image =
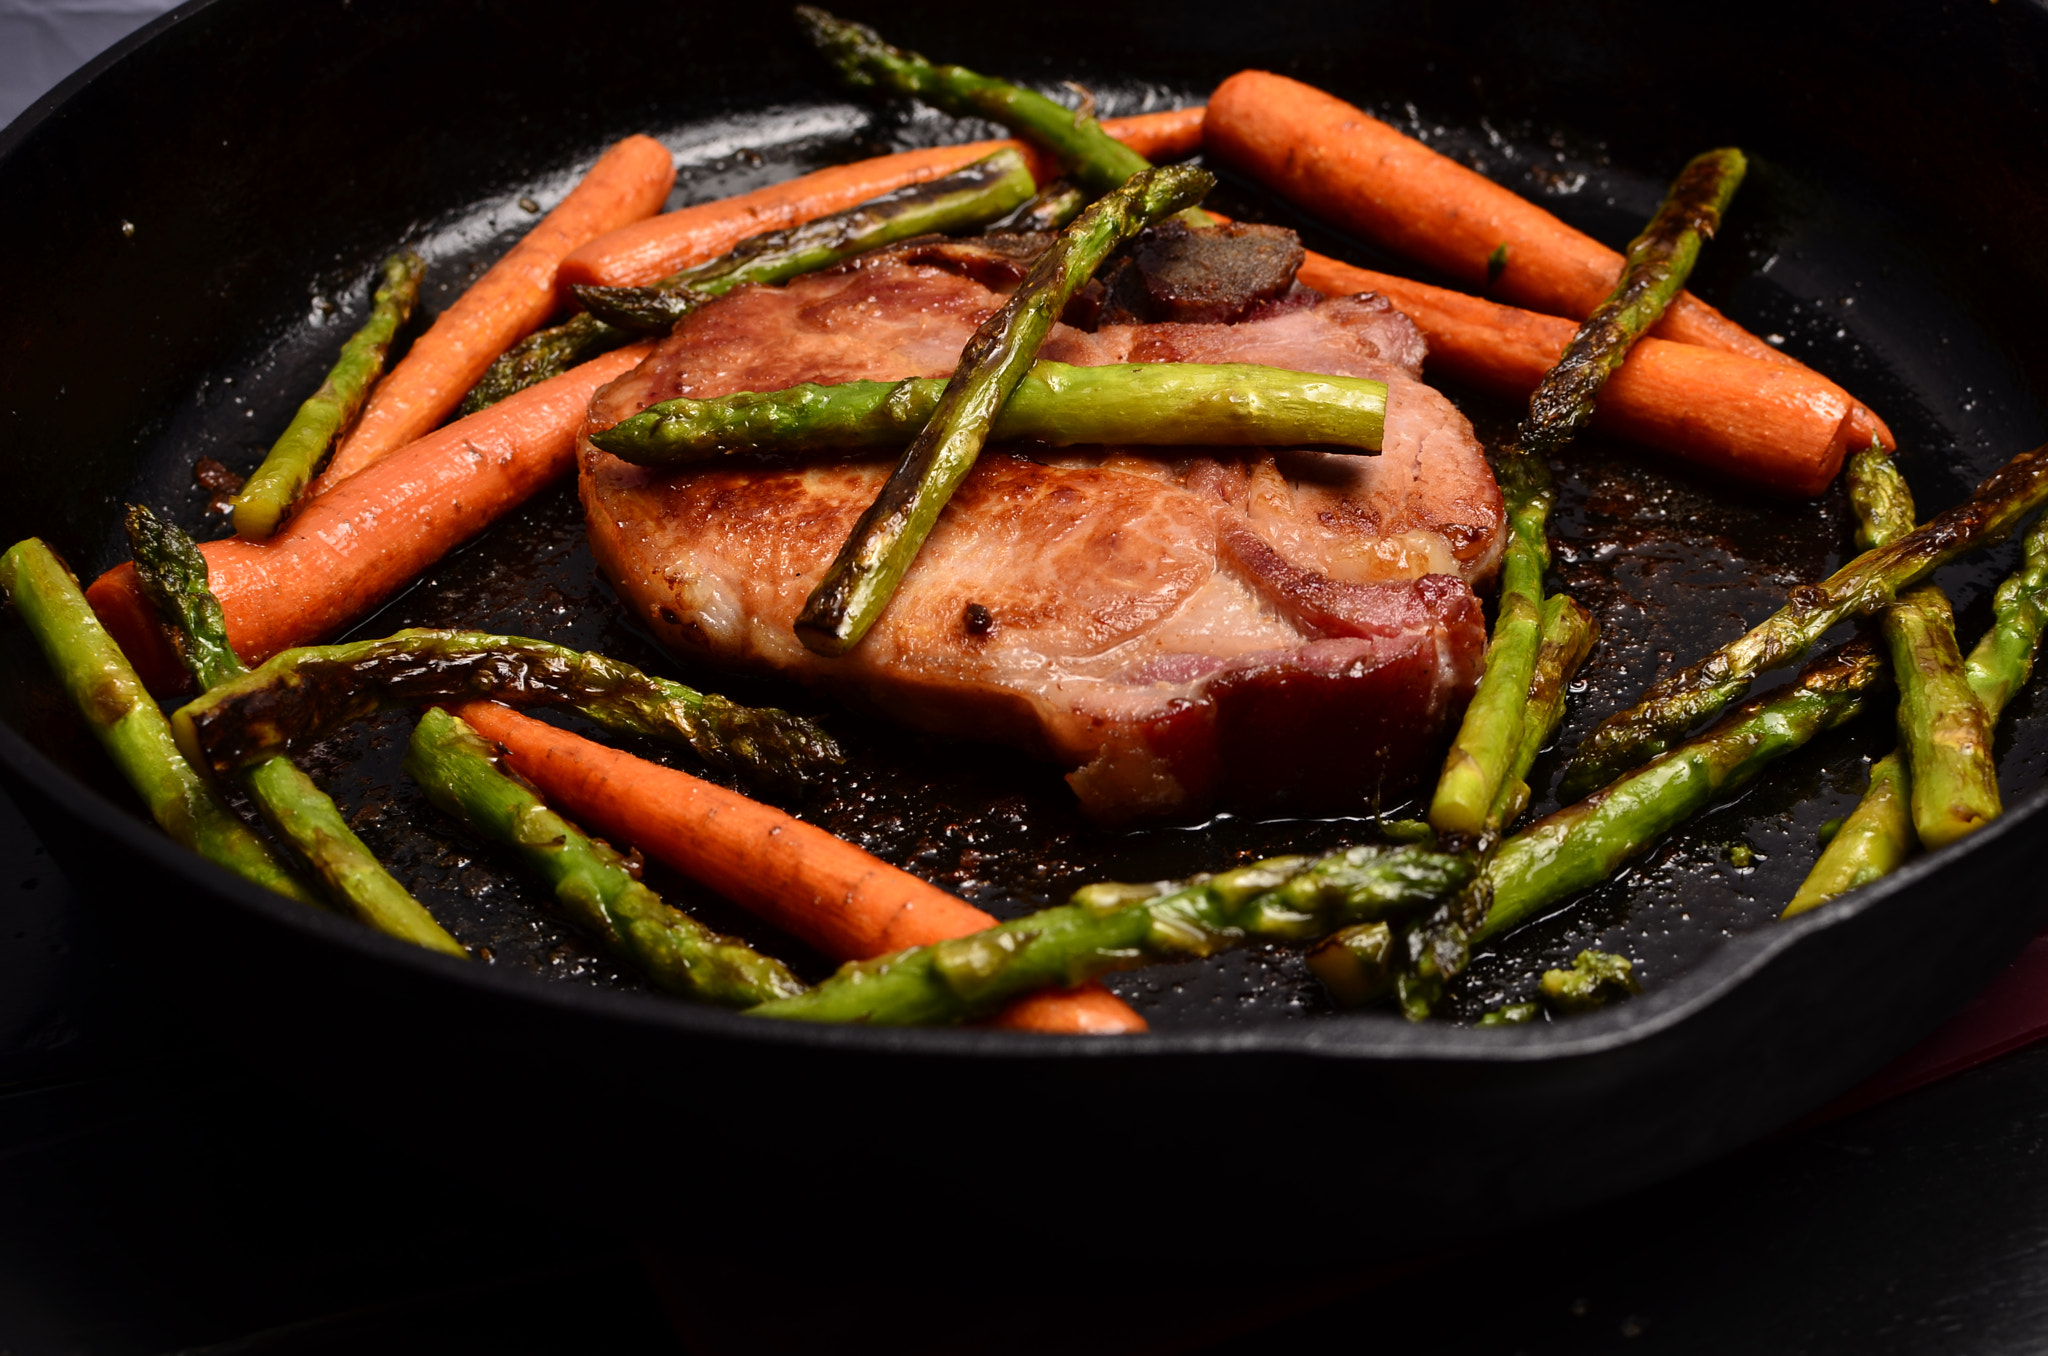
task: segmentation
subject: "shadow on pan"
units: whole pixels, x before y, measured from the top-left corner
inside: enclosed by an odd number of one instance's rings
[[[1651,991],[1615,1011],[1509,1032],[1330,1013],[1293,956],[1275,950],[1118,980],[1156,1027],[1139,1041],[778,1027],[649,997],[548,918],[525,885],[427,811],[396,770],[405,723],[370,724],[322,749],[315,766],[374,846],[490,965],[446,962],[272,899],[175,849],[140,821],[12,628],[0,636],[0,758],[23,808],[129,941],[130,973],[162,1002],[194,1009],[278,1075],[382,1132],[551,1205],[616,1215],[678,1240],[714,1208],[721,1240],[780,1234],[817,1211],[858,1211],[864,1235],[914,1235],[980,1207],[986,1246],[1058,1236],[1113,1183],[1143,1182],[1132,1228],[1268,1226],[1379,1254],[1631,1187],[1746,1143],[1855,1082],[1960,1005],[2048,916],[2026,858],[2048,782],[2048,707],[2030,695],[2008,715],[2001,756],[2011,813],[1995,827],[1845,904],[1784,927],[1770,922],[1812,858],[1817,825],[1848,807],[1891,733],[1875,718],[1806,752],[1599,891],[1478,959],[1457,1016],[1526,994],[1541,969],[1589,944],[1635,955]],[[826,83],[781,13],[621,3],[591,32],[541,3],[189,5],[84,72],[0,137],[0,308],[15,328],[0,380],[5,539],[45,535],[86,574],[119,558],[118,504],[142,497],[206,536],[225,530],[191,477],[200,455],[248,470],[359,315],[368,269],[401,239],[430,255],[436,308],[531,221],[518,199],[557,195],[606,141],[647,129],[679,153],[678,203],[720,196],[823,164],[973,132],[941,118],[845,103]],[[2042,99],[2048,20],[2034,7],[1835,6],[1760,16],[1735,48],[1629,6],[1191,6],[1170,22],[1050,4],[1002,16],[903,4],[859,11],[903,43],[1027,80],[1081,80],[1112,114],[1187,103],[1246,63],[1287,71],[1354,99],[1617,244],[1652,210],[1668,173],[1702,146],[1741,143],[1758,166],[1696,281],[1701,293],[1852,387],[1890,419],[1927,512],[2048,429],[2040,310],[2048,274],[2028,227],[2048,211]],[[1776,504],[1590,443],[1565,471],[1557,573],[1606,630],[1565,736],[1568,744],[1665,666],[1732,634],[1849,549],[1845,503]],[[1084,877],[1157,875],[1366,833],[1361,820],[1248,822],[1112,835],[1079,821],[1054,773],[1013,758],[881,729],[771,685],[684,675],[819,712],[857,748],[850,769],[798,809],[1002,915],[1042,905]],[[674,670],[607,605],[565,490],[489,533],[363,627],[459,623],[544,635]],[[1372,1165],[1370,1197],[1405,1220],[1400,1234],[1292,1203],[1294,1184],[1334,1164]],[[1400,268],[1234,181],[1224,207],[1301,226],[1313,247]],[[1980,625],[2011,548],[1943,573],[1967,631]],[[1456,391],[1484,432],[1514,413]]]

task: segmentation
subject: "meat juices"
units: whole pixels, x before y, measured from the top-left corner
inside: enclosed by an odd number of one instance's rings
[[[1300,450],[1161,448],[1086,451],[991,445],[953,499],[880,621],[851,655],[831,660],[804,649],[791,623],[891,468],[889,460],[824,461],[803,467],[749,458],[673,474],[633,467],[580,440],[579,481],[595,556],[639,619],[681,656],[778,671],[832,690],[920,728],[1006,742],[1061,763],[1088,814],[1109,823],[1216,809],[1331,810],[1360,808],[1430,771],[1479,674],[1485,635],[1472,583],[1495,570],[1504,522],[1500,496],[1468,422],[1418,376],[1424,344],[1412,324],[1377,296],[1326,299],[1299,290],[1234,324],[1147,324],[1055,329],[1040,354],[1060,362],[1239,361],[1386,381],[1389,405],[1383,453],[1372,459]],[[948,375],[967,339],[1019,280],[1029,255],[996,242],[911,243],[779,287],[747,286],[691,315],[642,366],[597,393],[586,430],[604,428],[659,401],[824,382]]]

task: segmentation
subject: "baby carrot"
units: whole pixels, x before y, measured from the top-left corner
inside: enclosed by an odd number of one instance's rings
[[[1212,97],[1204,124],[1204,149],[1316,214],[1494,297],[1545,313],[1582,321],[1612,288],[1622,265],[1620,254],[1565,224],[1547,210],[1335,97],[1306,84],[1267,71],[1243,71],[1224,82]],[[1679,294],[1652,336],[1747,356],[1760,362],[1805,370],[1796,360],[1764,343],[1688,292]],[[1888,448],[1894,444],[1889,430],[1869,410],[1853,402],[1849,445],[1864,446],[1874,435]]]
[[[261,543],[232,539],[203,543],[212,588],[225,613],[228,637],[244,662],[253,665],[282,649],[327,635],[371,611],[435,561],[571,468],[575,438],[595,389],[638,365],[652,345],[643,342],[612,352],[418,440],[375,466],[312,497],[277,535]],[[182,689],[186,678],[137,583],[132,565],[123,564],[101,576],[86,593],[94,609],[153,691],[165,693]]]
[[[612,146],[568,196],[443,313],[375,389],[355,426],[336,450],[323,482],[332,486],[426,434],[446,418],[500,353],[538,327],[556,307],[555,274],[563,258],[577,247],[620,226],[649,216],[660,209],[674,180],[673,160],[667,149],[650,137],[635,135]]]
[[[507,764],[572,821],[663,862],[838,960],[864,959],[983,930],[997,922],[991,915],[805,822],[701,779],[587,740],[494,703],[476,702],[450,708],[478,733],[504,747]],[[1008,1009],[998,1023],[1042,1031],[1096,1032],[1144,1030],[1144,1020],[1101,986],[1038,994]]]
[[[1594,429],[1666,452],[1734,477],[1792,495],[1817,495],[1834,479],[1855,436],[1854,402],[1845,392],[1810,370],[1689,344],[1644,338],[1608,383],[1593,421]],[[1356,267],[1310,252],[1298,275],[1304,284],[1337,296],[1376,291],[1410,317],[1428,340],[1428,367],[1434,371],[1515,399],[1525,399],[1567,346],[1578,326],[1571,321]]]
[[[1057,176],[1057,167],[1044,153],[1016,141],[986,141],[915,150],[832,167],[741,195],[683,209],[617,229],[572,252],[560,266],[561,285],[640,286],[722,254],[747,237],[799,224],[846,208],[893,189],[947,175],[1006,146],[1025,152],[1040,185]],[[1198,107],[1104,121],[1102,129],[1149,159],[1171,159],[1190,153],[1200,144],[1203,110]]]

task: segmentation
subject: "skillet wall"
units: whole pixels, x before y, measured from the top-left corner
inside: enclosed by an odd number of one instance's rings
[[[0,139],[0,310],[10,343],[0,374],[0,455],[14,492],[0,499],[3,540],[44,534],[86,571],[105,563],[121,494],[181,399],[207,373],[270,342],[263,320],[303,310],[309,278],[356,270],[434,210],[464,205],[643,127],[825,92],[778,9],[618,3],[588,45],[564,40],[561,6],[507,3],[414,7],[363,0],[291,4],[222,0],[182,11],[136,59],[97,73],[57,115]],[[1265,64],[1347,92],[1404,94],[1449,117],[1500,111],[1604,135],[1629,160],[1670,162],[1720,141],[1834,176],[1927,230],[1983,247],[1929,262],[2003,340],[2018,370],[2048,373],[2038,316],[2048,277],[2035,237],[2048,211],[2048,174],[2039,61],[2048,58],[2048,20],[2037,7],[1870,5],[1716,11],[1716,43],[1696,42],[1671,6],[1189,6],[1172,25],[1052,4],[990,18],[970,7],[878,6],[860,11],[903,41],[1007,73],[1130,72],[1197,86],[1244,64]],[[1109,1062],[1058,1081],[1059,1105],[1037,1105],[1023,1123],[1135,1131],[1203,1105],[1198,1096],[1147,1103],[1118,1094],[1224,1082],[1248,1104],[1290,1097],[1299,1068],[1248,1043],[1227,1071],[1200,1056],[1156,1062],[1136,1084]],[[744,1089],[743,1106],[826,1105],[862,1087],[908,1091],[919,1072],[830,1050],[777,1066],[773,1080],[728,1049],[690,1071],[699,1088]],[[435,1012],[439,974],[361,962],[324,996],[338,1011],[390,1013],[352,1067],[330,1069],[338,1088],[372,1087],[410,1019]],[[294,982],[334,959],[321,934],[275,928],[243,954],[264,956],[266,972],[190,970],[187,985],[232,997],[249,1026],[292,1004]],[[485,1061],[444,1081],[449,1099],[499,1097],[511,1122],[563,1128],[598,1085],[551,1070],[508,1092],[502,1065]],[[1424,1079],[1436,1102],[1480,1118],[1499,1097],[1595,1102],[1603,1079],[1592,1070],[1531,1064],[1508,1078]],[[566,1019],[503,988],[476,995],[460,1016],[504,1050],[575,1050]],[[617,1061],[674,1076],[672,1033],[617,1008],[587,1019]],[[1527,1210],[1550,1186],[1527,1164],[1521,1199],[1444,1191],[1453,1211]],[[984,1092],[961,1106],[993,1136],[1018,1113]],[[2011,882],[1982,854],[1949,888],[1996,892]],[[100,864],[95,883],[167,879],[147,862]],[[1985,971],[2024,931],[2012,921],[1972,958]],[[89,829],[51,824],[80,863],[95,851]],[[1003,1071],[1041,1094],[1033,1073],[1053,1061],[1011,1060]],[[1728,1146],[1700,1133],[1666,1167]],[[1939,1014],[1925,1005],[1894,1018],[1908,1036]],[[1332,1123],[1346,1111],[1297,1103],[1305,1123]],[[1547,1163],[1553,1181],[1594,1162],[1590,1141],[1583,1160]],[[687,1115],[688,1090],[670,1087],[655,1102]],[[850,1162],[873,1146],[852,1132],[835,1152]],[[798,1136],[773,1153],[815,1151]],[[1782,1072],[1812,1067],[1784,1050]],[[1485,1137],[1448,1137],[1464,1151]]]

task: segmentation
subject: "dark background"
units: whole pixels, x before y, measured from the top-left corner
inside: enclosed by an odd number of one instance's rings
[[[1049,1254],[1035,1276],[986,1268],[937,1221],[928,1253],[879,1259],[862,1255],[855,1235],[824,1247],[808,1226],[786,1256],[674,1255],[557,1215],[576,1193],[609,1189],[565,1166],[516,1184],[477,1179],[448,1157],[402,1158],[370,1134],[298,1099],[182,1023],[131,976],[110,972],[105,937],[13,810],[0,800],[0,1348],[13,1356],[141,1356],[145,1353],[587,1353],[1060,1352],[1432,1351],[1447,1356],[1619,1352],[1680,1356],[1987,1356],[2048,1350],[2048,1053],[2041,1046],[1831,1123],[1800,1130],[1649,1191],[1476,1241],[1463,1251],[1361,1272],[1290,1251],[1284,1237],[1247,1238],[1242,1253],[1179,1255],[1172,1237],[1133,1228],[1127,1268],[1077,1267]],[[1313,1176],[1271,1183],[1290,1208],[1373,1210],[1369,1183]],[[1131,1185],[1099,1182],[1111,1221]]]

